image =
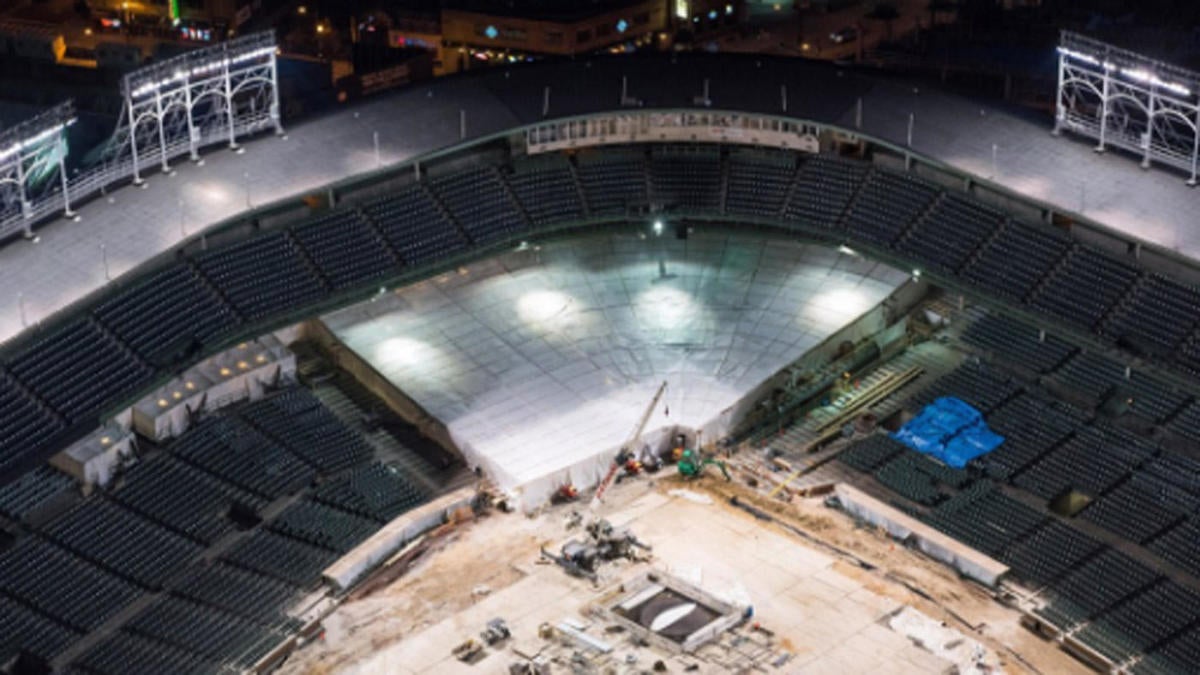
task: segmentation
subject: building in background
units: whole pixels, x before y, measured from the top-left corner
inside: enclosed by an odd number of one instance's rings
[[[669,28],[668,7],[664,0],[599,0],[593,3],[567,2],[555,3],[514,0],[501,9],[484,0],[460,0],[441,12],[440,25],[443,46],[442,71],[449,72],[468,68],[473,65],[507,61],[513,62],[548,55],[567,56],[605,51],[624,52],[650,46]]]
[[[255,4],[261,5],[261,0],[89,0],[88,5],[102,27],[163,36],[174,32],[176,38],[202,43],[214,42],[223,39],[228,32],[242,23],[252,14]]]
[[[443,70],[443,63],[446,51],[443,47],[440,13],[436,11],[430,12],[397,12],[387,33],[387,42],[390,47],[398,49],[423,49],[432,53],[434,72],[440,74]]]
[[[746,9],[744,0],[670,0],[672,21],[677,31],[691,33],[696,36],[706,36],[735,27],[744,20]]]

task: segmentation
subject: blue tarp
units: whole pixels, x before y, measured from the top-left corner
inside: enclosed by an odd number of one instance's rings
[[[985,424],[981,423],[965,429],[947,443],[941,458],[944,463],[955,468],[963,468],[970,460],[993,451],[1004,442],[1005,438],[990,430]]]
[[[933,456],[953,468],[962,468],[972,459],[992,451],[1004,442],[1004,438],[988,428],[980,412],[962,400],[952,397],[942,397],[929,404],[916,416],[895,433],[893,437],[916,451]]]

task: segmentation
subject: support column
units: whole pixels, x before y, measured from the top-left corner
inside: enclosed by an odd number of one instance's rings
[[[1106,149],[1106,138],[1107,122],[1109,115],[1109,104],[1111,76],[1107,69],[1103,69],[1102,82],[1102,101],[1098,144],[1094,151],[1102,154]]]
[[[163,173],[168,173],[170,170],[168,159],[168,153],[165,136],[161,91],[160,89],[156,88],[154,93],[155,97],[155,108],[156,118],[160,148],[161,168]]]
[[[269,113],[277,136],[285,136],[285,131],[282,126],[281,117],[281,109],[279,100],[277,62],[276,54],[273,50],[270,55],[271,86],[272,90],[272,101]]]
[[[198,152],[198,139],[194,124],[192,92],[191,91],[190,78],[186,78],[183,85],[185,97],[186,119],[189,138],[189,156],[192,162],[198,162],[200,159]]]
[[[102,264],[104,275],[106,282],[111,281],[111,277],[106,249],[106,245],[103,243],[100,244],[100,251],[102,259]]]
[[[1197,183],[1198,161],[1200,161],[1200,106],[1197,106],[1195,113],[1193,131],[1194,142],[1191,166],[1191,174],[1187,182],[1188,186],[1195,187]]]
[[[1064,125],[1066,104],[1065,101],[1064,81],[1065,67],[1065,56],[1061,52],[1058,59],[1058,73],[1055,118],[1055,123],[1052,133],[1057,136],[1061,134]]]
[[[24,163],[25,159],[18,145],[15,158],[16,162],[16,174],[17,178],[16,183],[21,211],[23,218],[28,219],[32,217],[32,206],[27,198]]]
[[[127,99],[128,106],[129,126],[133,177],[133,183],[140,186],[143,182],[140,174],[138,152],[136,136],[137,132],[137,120],[134,114],[133,107],[131,99]]]
[[[68,146],[64,132],[59,131],[59,140],[58,163],[64,207],[64,216],[68,218],[72,218],[76,215],[71,206],[69,191],[69,178],[66,167],[65,160],[68,150]]]
[[[1152,143],[1155,124],[1156,105],[1158,97],[1156,87],[1151,85],[1148,102],[1147,127],[1142,141],[1143,157],[1141,163],[1142,169],[1148,169],[1151,164]]]
[[[223,74],[226,104],[227,106],[227,117],[229,148],[235,150],[239,147],[236,141],[235,118],[233,96],[231,80],[229,69],[229,59],[227,51],[226,53],[223,68]]]

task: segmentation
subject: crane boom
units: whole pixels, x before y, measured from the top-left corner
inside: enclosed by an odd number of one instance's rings
[[[651,416],[661,399],[667,386],[667,382],[663,381],[650,402],[628,440],[623,444],[620,451],[602,480],[598,485],[589,507],[594,510],[600,504],[604,493],[615,478],[623,463],[623,459],[640,437],[649,422]]]
[[[628,450],[635,444],[642,434],[649,421],[651,416],[661,399],[667,386],[667,382],[663,381],[640,419],[638,424],[631,435],[623,445],[621,449]]]

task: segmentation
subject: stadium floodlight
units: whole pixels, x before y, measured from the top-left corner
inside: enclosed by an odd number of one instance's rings
[[[1062,31],[1058,48],[1058,89],[1056,105],[1055,133],[1067,130],[1098,140],[1096,151],[1103,151],[1112,146],[1140,155],[1144,168],[1154,161],[1190,171],[1189,184],[1196,185],[1200,163],[1200,105],[1195,98],[1200,86],[1200,73],[1167,63],[1071,31]]]
[[[10,143],[8,147],[0,150],[0,162],[10,159],[22,151],[36,146],[56,136],[66,128],[75,122],[75,117],[69,120],[43,130],[30,137],[15,140]],[[1,143],[0,148],[4,148]]]
[[[1182,96],[1190,96],[1192,92],[1190,89],[1183,85],[1162,80],[1155,74],[1143,69],[1135,68],[1122,68],[1120,72],[1127,77],[1139,82],[1152,85],[1169,90]]]
[[[276,52],[276,48],[272,46],[251,51],[196,66],[189,69],[177,69],[170,76],[160,80],[147,82],[132,90],[131,95],[135,98],[139,98],[164,88],[186,80],[192,77],[206,76],[212,73],[221,71],[228,67],[256,59],[267,57]]]
[[[23,150],[32,148],[52,138],[76,121],[72,102],[68,101],[0,132],[0,162],[10,159]]]
[[[126,75],[123,84],[127,93],[136,99],[193,77],[200,77],[223,71],[227,68],[260,59],[265,59],[275,54],[277,48],[273,31],[263,31],[236,38],[232,40],[192,51],[134,71]]]
[[[1097,57],[1060,46],[1057,48],[1057,52],[1069,58],[1096,66],[1101,66],[1101,61]]]
[[[66,130],[76,119],[72,102],[67,101],[0,132],[0,235],[6,236],[22,229],[27,239],[32,237],[29,220],[61,208],[66,215],[72,215],[69,194],[69,183],[64,163],[68,152]]]
[[[135,183],[141,183],[141,169],[144,164],[157,161],[164,172],[170,171],[169,159],[186,151],[193,161],[199,161],[199,147],[224,140],[231,148],[238,149],[237,137],[270,128],[282,136],[276,70],[277,48],[273,31],[245,35],[226,42],[195,50],[131,72],[121,81],[126,105],[104,161],[131,173]]]
[[[653,231],[656,236],[661,236],[663,232],[664,228],[664,223],[661,219],[657,219],[652,223]]]

